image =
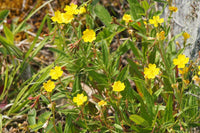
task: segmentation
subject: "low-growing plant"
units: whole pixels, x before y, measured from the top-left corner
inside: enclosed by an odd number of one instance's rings
[[[73,3],[66,5],[62,11],[57,10],[53,16],[46,15],[43,20],[35,38],[30,45],[30,49],[24,54],[19,48],[14,45],[14,37],[16,33],[21,31],[27,20],[35,13],[51,1],[46,2],[42,6],[30,13],[28,17],[15,29],[11,30],[5,25],[3,25],[4,32],[0,37],[0,43],[2,44],[0,48],[3,58],[1,65],[2,72],[0,80],[0,87],[3,88],[0,97],[2,100],[7,98],[12,107],[1,110],[0,121],[1,132],[8,127],[17,126],[13,123],[23,116],[25,124],[21,123],[17,125],[19,132],[50,132],[54,133],[99,132],[139,132],[143,133],[154,132],[189,132],[194,128],[198,128],[200,125],[199,101],[200,97],[198,92],[200,83],[199,73],[199,58],[192,60],[184,55],[184,51],[189,45],[186,41],[191,37],[188,33],[183,31],[179,34],[174,36],[170,34],[171,28],[172,15],[178,11],[177,7],[172,6],[172,1],[148,0],[128,0],[129,9],[117,18],[110,15],[110,12],[96,0],[92,1],[84,2],[79,6]],[[37,54],[47,43],[53,46],[48,48],[54,55],[54,62],[46,66],[42,65],[38,71],[32,72],[32,76],[27,79],[21,79],[33,59]],[[49,31],[42,41],[38,40],[44,26],[46,24]],[[162,11],[158,11],[154,8],[157,1],[164,4]],[[9,11],[2,11],[0,14],[0,24],[2,24],[1,19],[5,19]],[[166,7],[169,11],[169,16],[165,19],[161,17],[162,13]],[[182,38],[184,43],[175,42],[177,38]]]

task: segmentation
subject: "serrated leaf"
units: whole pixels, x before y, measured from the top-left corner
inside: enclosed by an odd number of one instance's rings
[[[45,112],[38,117],[38,122],[42,121],[40,122],[45,123],[47,119],[51,116],[52,113],[48,111]]]
[[[71,115],[69,113],[67,116],[66,114],[66,119],[65,126],[64,133],[74,133],[74,124],[72,123],[73,119]]]
[[[10,42],[5,38],[1,36],[0,37],[0,43],[5,47],[8,52],[8,53],[12,55],[12,54],[16,56],[17,58],[22,59],[22,55],[23,55],[22,51],[17,47],[14,45],[10,44]]]
[[[167,105],[166,106],[164,118],[165,122],[172,120],[173,120],[173,106],[172,95],[170,95],[168,99]]]
[[[140,19],[139,18],[140,16],[138,15],[141,14],[139,15],[144,14],[144,12],[143,8],[142,8],[137,0],[128,0],[128,2],[130,6],[131,15],[134,20]]]
[[[142,126],[145,127],[149,126],[149,124],[145,119],[138,115],[131,115],[129,118],[134,122],[137,124]]]
[[[109,54],[109,52],[108,47],[105,41],[103,41],[102,46],[102,51],[103,61],[107,69],[108,66]]]
[[[116,79],[118,81],[122,81],[126,79],[128,75],[129,71],[129,66],[127,65],[128,66],[124,67]]]
[[[8,15],[9,14],[9,10],[4,10],[0,12],[0,24],[2,24],[4,20]]]
[[[140,57],[142,54],[138,48],[137,48],[133,42],[129,40],[128,43],[128,44],[130,47],[134,55],[138,58],[140,58]]]
[[[145,0],[146,1],[141,1],[143,7],[145,11],[146,12],[149,8],[150,7],[149,3]]]
[[[94,9],[94,11],[98,18],[107,26],[109,26],[111,23],[112,19],[108,11],[101,5],[96,5]]]
[[[52,102],[53,101],[58,100],[59,99],[67,97],[65,96],[67,95],[63,92],[59,92],[55,94],[51,97]]]
[[[123,132],[123,130],[122,126],[118,124],[114,124],[114,127],[119,130],[122,130]]]
[[[29,125],[33,125],[36,124],[36,110],[35,109],[31,109],[28,113],[28,121]]]
[[[14,35],[13,34],[7,26],[3,25],[5,35],[10,44],[14,45],[12,44],[14,44]]]

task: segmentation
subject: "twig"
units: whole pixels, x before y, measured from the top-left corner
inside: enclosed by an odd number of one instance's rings
[[[24,31],[27,33],[31,35],[32,36],[36,37],[36,34],[33,33],[29,31]],[[39,36],[38,38],[41,40],[44,40],[44,38]]]

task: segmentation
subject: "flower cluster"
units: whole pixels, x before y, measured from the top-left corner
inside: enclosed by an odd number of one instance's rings
[[[124,82],[123,84],[121,81],[117,81],[113,83],[115,84],[112,85],[113,89],[113,91],[115,91],[119,92],[124,90],[125,88]]]
[[[55,69],[51,69],[50,72],[51,79],[57,80],[58,78],[62,76],[63,72],[61,69],[61,67],[57,66],[56,65]],[[48,92],[52,92],[52,91],[55,87],[55,85],[53,81],[49,80],[48,79],[47,83],[43,83],[43,85],[44,89]]]
[[[83,104],[83,103],[87,101],[87,96],[84,96],[84,94],[77,94],[77,96],[73,98],[73,102],[77,104],[79,106]]]
[[[122,19],[127,23],[131,22],[131,20],[132,20],[130,15],[126,14],[125,13]]]
[[[186,59],[186,56],[182,54],[180,54],[177,59],[173,59],[173,64],[178,66],[178,68],[184,68],[185,66],[185,64],[187,64],[189,60],[188,56]]]
[[[179,73],[183,75],[189,71],[189,68],[188,67],[184,67],[181,71],[181,69],[179,69]]]
[[[86,11],[85,7],[80,7],[80,9],[77,9],[77,5],[76,5],[72,3],[72,4],[69,5],[71,6],[67,5],[66,6],[64,9],[66,11],[65,13],[61,13],[61,12],[57,10],[55,13],[55,14],[56,15],[51,18],[52,20],[52,21],[60,23],[65,23],[65,24],[69,23],[74,19],[74,15],[81,14],[85,13]]]
[[[96,38],[96,34],[93,30],[87,29],[83,32],[82,40],[83,38],[84,42],[91,42],[95,40]]]
[[[158,24],[160,24],[164,22],[164,19],[162,17],[161,20],[159,16],[153,16],[153,19],[151,19],[150,18],[149,23],[155,25],[153,26],[158,27]]]
[[[178,8],[173,6],[170,6],[169,9],[171,12],[177,12],[178,10]]]
[[[157,74],[158,76],[160,69],[155,67],[157,66],[154,64],[150,64],[149,63],[148,68],[144,68],[144,70],[145,78],[152,79],[154,79]]]

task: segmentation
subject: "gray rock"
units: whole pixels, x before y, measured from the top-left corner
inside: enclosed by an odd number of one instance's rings
[[[174,13],[173,12],[172,19],[172,28],[171,26],[172,32],[170,32],[174,35],[176,35],[184,31],[190,34],[190,38],[187,40],[187,44],[189,44],[190,42],[191,45],[187,47],[184,53],[187,56],[194,60],[197,58],[198,58],[198,53],[200,49],[200,0],[177,0],[171,5],[178,7],[178,11]],[[162,17],[164,17],[166,21],[169,14],[169,12],[168,8],[167,6],[163,13]],[[176,41],[178,41],[182,46],[183,44],[183,37],[179,37]],[[160,11],[160,6],[158,8]]]

